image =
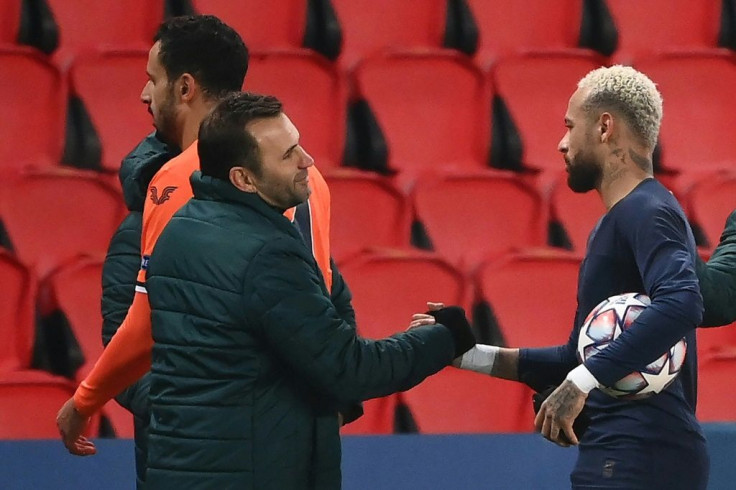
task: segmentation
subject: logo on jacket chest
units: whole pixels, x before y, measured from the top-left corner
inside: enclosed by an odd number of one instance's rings
[[[155,205],[159,205],[170,199],[171,194],[177,189],[177,186],[168,186],[164,187],[159,197],[159,192],[156,186],[150,186],[150,199]]]

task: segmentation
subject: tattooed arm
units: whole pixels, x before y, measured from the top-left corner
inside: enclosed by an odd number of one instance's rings
[[[571,380],[565,380],[543,403],[535,419],[535,427],[547,439],[561,446],[577,445],[579,441],[573,430],[573,423],[583,409],[587,396],[586,392],[581,391]]]

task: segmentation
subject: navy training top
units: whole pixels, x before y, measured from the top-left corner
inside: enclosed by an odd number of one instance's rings
[[[586,401],[591,417],[591,424],[581,441],[581,450],[588,445],[609,444],[616,440],[677,440],[681,443],[683,437],[704,438],[695,416],[697,385],[697,362],[695,329],[702,319],[703,305],[694,266],[696,247],[693,235],[680,205],[668,190],[652,177],[644,180],[602,217],[589,237],[586,255],[580,267],[577,294],[577,309],[573,328],[567,344],[558,347],[521,349],[519,363],[519,379],[537,390],[561,383],[569,371],[580,364],[576,354],[579,329],[590,311],[603,300],[611,296],[631,292],[644,292],[653,300],[632,325],[605,349],[586,361],[585,365],[602,385],[610,386],[633,371],[643,369],[684,336],[687,341],[687,353],[681,373],[664,392],[642,400],[618,400],[598,390],[593,390]]]

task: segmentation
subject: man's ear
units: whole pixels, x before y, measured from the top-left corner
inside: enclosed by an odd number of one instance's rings
[[[232,167],[229,172],[229,180],[235,187],[244,192],[251,193],[257,193],[257,188],[256,183],[253,175],[251,171],[243,167]]]
[[[197,82],[192,75],[188,73],[184,73],[179,77],[177,86],[178,94],[183,102],[190,102],[195,96],[199,89]]]
[[[600,133],[600,140],[604,143],[609,141],[613,136],[614,124],[614,119],[610,113],[605,112],[600,115],[598,126]]]

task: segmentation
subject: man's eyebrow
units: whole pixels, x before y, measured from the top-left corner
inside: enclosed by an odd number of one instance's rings
[[[288,149],[286,151],[283,155],[285,157],[289,155],[298,145],[299,144],[294,144]]]

